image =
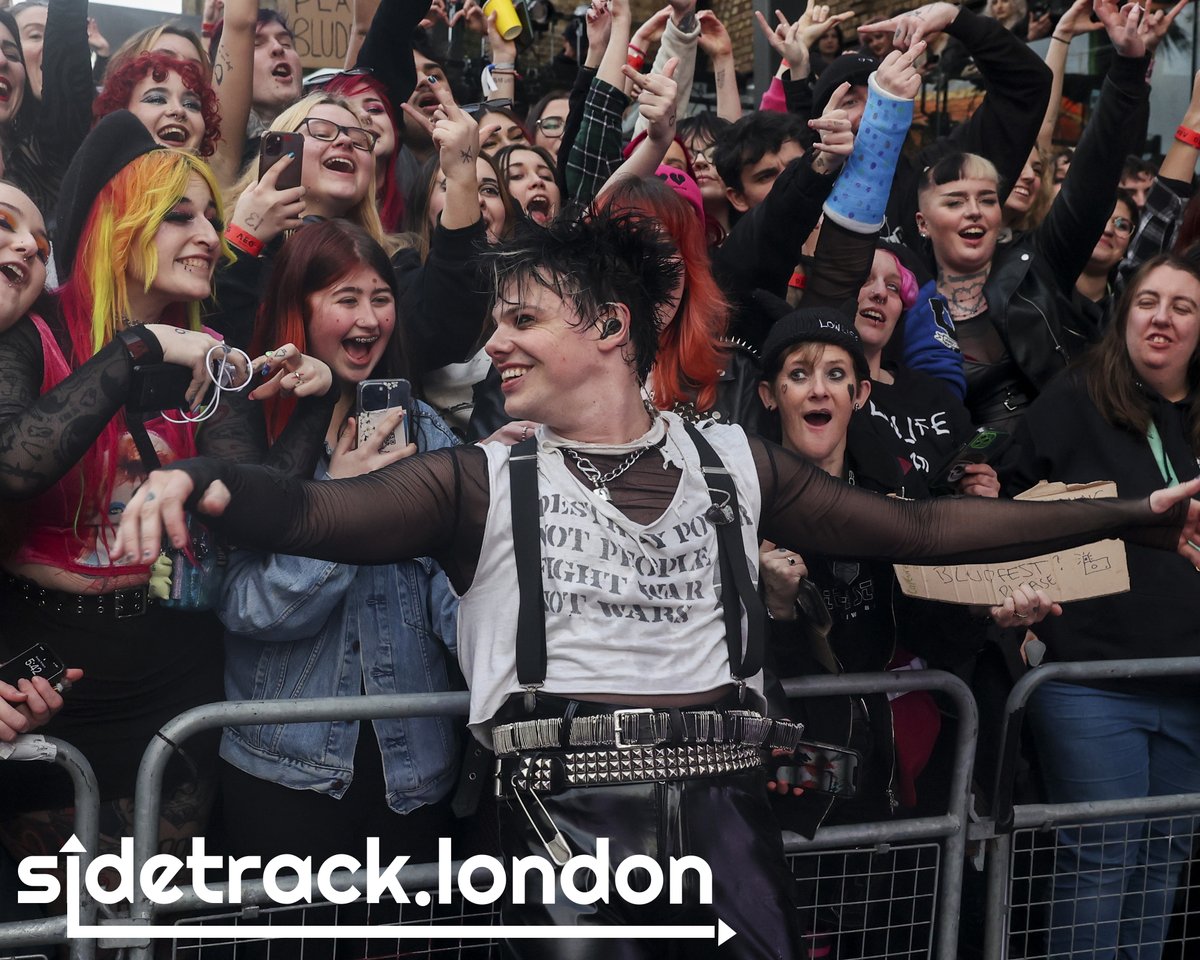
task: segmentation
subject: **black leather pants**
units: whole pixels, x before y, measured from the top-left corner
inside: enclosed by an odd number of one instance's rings
[[[508,956],[570,960],[701,957],[788,960],[801,956],[795,886],[784,859],[779,829],[768,803],[762,769],[719,776],[669,782],[571,788],[553,795],[536,795],[542,806],[527,791],[520,794],[543,836],[553,835],[547,814],[569,844],[571,855],[596,855],[596,837],[609,838],[609,902],[580,905],[570,902],[556,885],[555,902],[543,905],[541,884],[531,870],[527,875],[525,904],[514,904],[511,888],[501,915],[504,923],[568,926],[630,924],[727,924],[737,934],[720,947],[713,940],[509,940]],[[665,882],[661,896],[646,905],[627,904],[617,895],[616,870],[624,859],[635,854],[651,857],[660,865]],[[501,803],[501,847],[511,876],[511,858],[531,856],[550,859],[521,804],[511,798]],[[712,878],[712,904],[700,905],[695,872],[688,870],[681,905],[670,904],[669,858],[696,855],[708,863]],[[628,885],[640,891],[648,887],[648,873],[634,870]],[[575,886],[590,890],[591,877],[576,875]]]

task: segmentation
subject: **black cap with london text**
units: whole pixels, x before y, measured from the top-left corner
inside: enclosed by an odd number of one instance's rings
[[[800,345],[810,343],[823,343],[843,348],[851,357],[858,380],[869,379],[870,370],[859,335],[842,311],[831,307],[816,307],[796,310],[784,316],[773,325],[763,344],[763,372],[766,379],[773,379],[782,367],[786,355]]]

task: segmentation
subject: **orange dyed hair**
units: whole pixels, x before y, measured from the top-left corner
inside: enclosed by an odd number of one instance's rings
[[[704,229],[693,208],[661,180],[652,178],[624,180],[597,201],[598,206],[621,212],[637,213],[657,222],[676,248],[684,266],[684,287],[676,314],[662,324],[653,374],[654,402],[661,409],[670,409],[678,404],[692,402],[700,412],[711,408],[716,399],[716,386],[727,353],[720,344],[728,329],[730,306],[712,275]]]

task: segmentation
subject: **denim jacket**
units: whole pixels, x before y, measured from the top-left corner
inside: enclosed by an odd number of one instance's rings
[[[441,568],[427,557],[391,565],[357,566],[284,555],[235,550],[230,560],[218,613],[226,628],[225,692],[228,700],[275,699],[436,692],[450,689],[447,658],[454,655],[458,603]],[[340,798],[351,784],[358,722],[330,721],[294,724],[261,724],[225,728],[220,756],[246,773],[297,789],[311,789]],[[383,754],[387,801],[392,810],[402,814],[447,796],[457,775],[457,718],[444,716],[375,720],[374,729]],[[456,438],[428,406],[417,403],[417,448],[430,451],[456,444]],[[327,479],[327,461],[318,466],[316,479]]]

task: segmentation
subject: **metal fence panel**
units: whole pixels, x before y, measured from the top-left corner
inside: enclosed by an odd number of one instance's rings
[[[1130,678],[1200,676],[1200,658],[1046,664],[1026,674],[1014,687],[1008,698],[988,851],[988,908],[985,924],[985,957],[989,960],[1023,960],[1027,958],[1112,956],[1101,944],[1119,942],[1120,955],[1174,958],[1200,955],[1200,929],[1192,915],[1192,858],[1199,845],[1200,793],[1064,804],[1013,804],[1011,790],[1025,708],[1038,685],[1051,680],[1080,681]],[[1124,902],[1126,919],[1120,920]]]

